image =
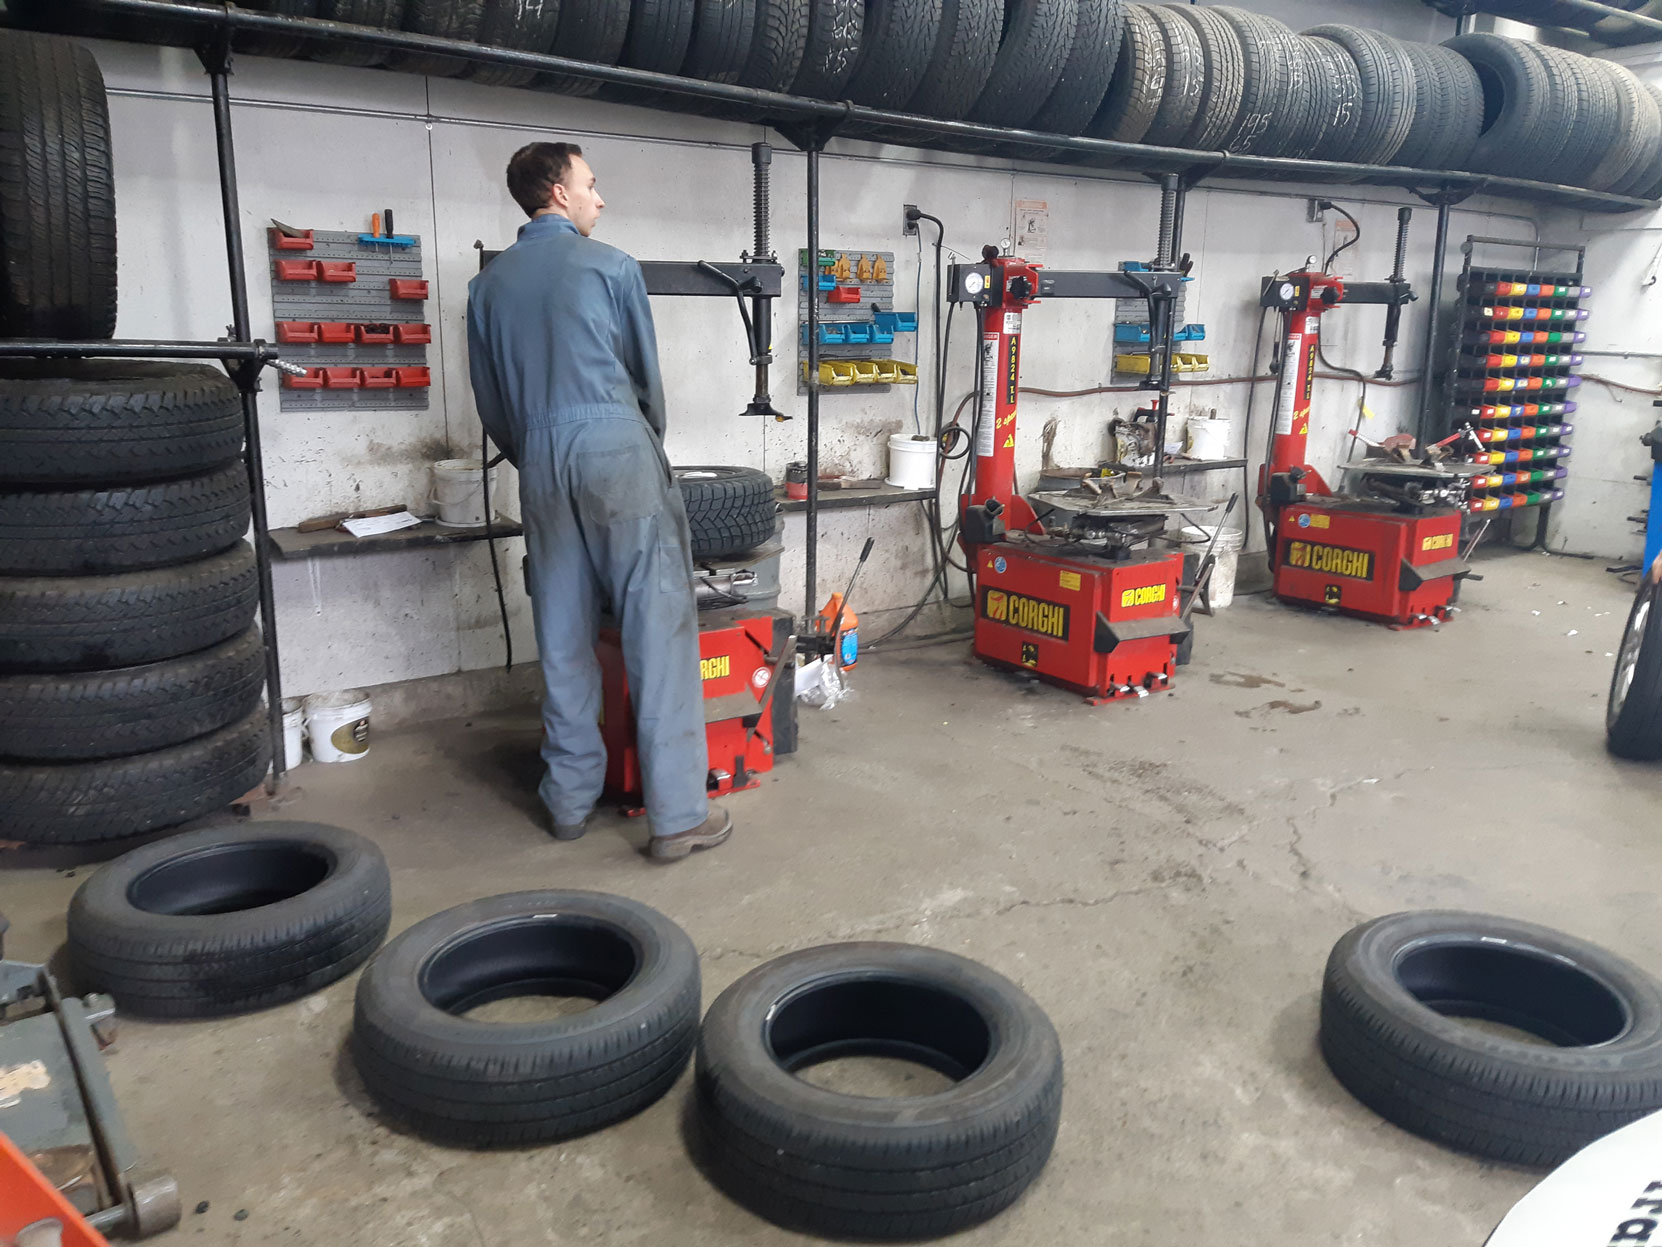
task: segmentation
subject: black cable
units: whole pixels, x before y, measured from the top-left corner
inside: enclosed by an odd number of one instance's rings
[[[1359,243],[1361,231],[1359,222],[1348,211],[1329,200],[1322,200],[1320,206],[1324,208],[1330,208],[1339,213],[1352,224],[1354,231],[1352,239],[1348,242],[1338,247],[1328,256],[1323,265],[1323,272],[1331,274],[1333,263],[1340,254]]]
[[[499,455],[495,461],[490,459],[488,434],[482,430],[481,453],[482,490],[485,519],[485,536],[490,558],[503,631],[505,647],[505,659],[504,670],[511,670],[513,663],[512,639],[493,525],[493,509],[490,494],[490,471],[495,462],[499,462],[504,455]]]

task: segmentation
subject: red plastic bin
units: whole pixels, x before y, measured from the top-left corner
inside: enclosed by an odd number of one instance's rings
[[[858,304],[861,300],[861,289],[857,287],[838,287],[827,294],[827,302],[837,304]]]
[[[319,262],[314,260],[290,260],[280,259],[275,262],[277,277],[283,281],[317,281],[320,275]]]
[[[324,388],[324,380],[321,370],[315,369],[308,369],[304,376],[285,375],[283,381],[284,387],[290,389],[311,390]]]
[[[395,340],[395,334],[393,326],[385,324],[358,324],[356,328],[356,339],[360,344],[371,345],[391,345]]]
[[[431,326],[424,323],[416,324],[399,324],[394,327],[395,341],[401,345],[430,344],[432,340]]]
[[[350,323],[338,322],[323,322],[318,325],[319,341],[326,344],[350,344],[356,340],[356,326]]]
[[[5,1134],[0,1134],[0,1242],[10,1243],[21,1230],[42,1220],[57,1219],[63,1226],[64,1247],[108,1247],[108,1241],[89,1225],[67,1200],[53,1188],[49,1182]]]
[[[428,282],[424,280],[390,278],[389,282],[391,297],[396,300],[407,300],[422,301],[428,298]]]
[[[356,281],[356,264],[351,261],[317,261],[320,277],[326,283],[350,283]]]
[[[323,380],[323,388],[332,390],[361,388],[361,380],[359,370],[349,367],[329,367],[320,370]]]
[[[357,370],[360,386],[366,389],[389,389],[396,387],[397,381],[392,368],[365,368]]]
[[[399,388],[429,388],[431,384],[430,369],[425,366],[412,366],[393,369]]]
[[[278,343],[299,343],[314,344],[320,341],[319,325],[312,323],[283,321],[276,324],[277,338]]]
[[[275,228],[270,228],[269,233],[273,248],[280,251],[308,251],[314,248],[314,234],[312,230],[302,231],[299,237],[292,237]]]

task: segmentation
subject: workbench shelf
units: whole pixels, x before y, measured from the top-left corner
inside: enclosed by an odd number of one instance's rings
[[[828,490],[823,488],[818,491],[817,506],[820,510],[850,509],[859,507],[896,505],[916,501],[925,501],[937,495],[934,489],[906,489],[885,484],[849,489]],[[788,499],[782,486],[775,491],[782,511],[787,513],[804,512],[808,509],[807,499]]]
[[[338,528],[303,533],[296,527],[271,529],[269,533],[269,548],[273,558],[285,561],[397,552],[420,548],[451,545],[482,540],[523,536],[524,529],[520,522],[498,515],[490,528],[450,528],[429,520],[418,525],[386,533],[360,538]]]

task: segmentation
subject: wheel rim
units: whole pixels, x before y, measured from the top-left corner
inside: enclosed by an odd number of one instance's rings
[[[1646,591],[1636,603],[1620,648],[1610,704],[1610,719],[1612,723],[1621,715],[1633,685],[1653,603],[1652,591]]]
[[[768,1012],[763,1042],[771,1058],[793,1075],[811,1066],[846,1057],[881,1057],[915,1062],[959,1083],[986,1064],[993,1051],[992,1028],[978,1010],[965,998],[925,982],[867,975],[811,983],[790,994]]]
[[[128,901],[136,908],[150,913],[183,917],[209,916],[248,911],[291,899],[316,887],[332,874],[336,864],[334,855],[322,846],[296,842],[247,842],[207,847],[165,861],[139,874],[128,887]]]
[[[1399,953],[1392,968],[1398,984],[1422,1005],[1445,1017],[1494,1022],[1522,1031],[1560,1047],[1597,1047],[1621,1038],[1631,1024],[1631,1013],[1617,990],[1568,957],[1512,941],[1487,937],[1421,940]]]
[[[515,997],[583,997],[600,1002],[624,989],[640,969],[644,951],[619,927],[575,915],[547,914],[479,926],[464,932],[431,954],[421,966],[417,980],[424,998],[439,1010],[459,1016],[487,1004]]]

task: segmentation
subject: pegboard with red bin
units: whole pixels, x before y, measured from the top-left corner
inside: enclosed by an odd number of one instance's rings
[[[433,381],[427,353],[433,339],[429,283],[424,276],[420,238],[410,235],[314,230],[283,230],[273,227],[268,231],[275,326],[272,339],[282,345],[284,358],[308,369],[305,377],[284,376],[281,382],[281,406],[284,411],[313,409],[426,410]]]

